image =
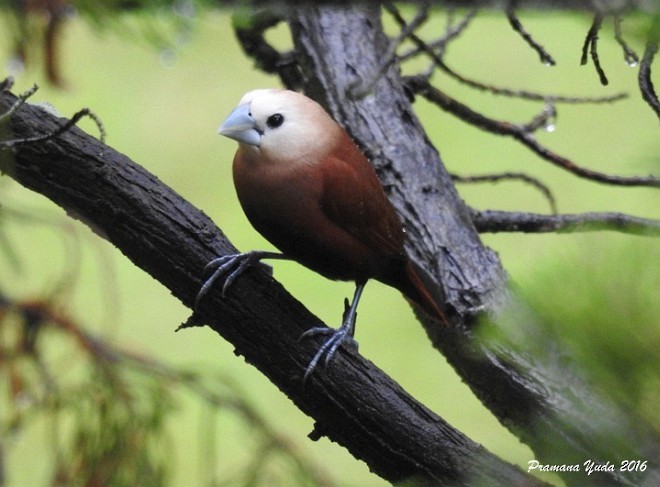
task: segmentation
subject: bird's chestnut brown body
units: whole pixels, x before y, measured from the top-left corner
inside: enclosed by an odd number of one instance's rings
[[[397,215],[386,196],[372,166],[343,129],[333,121],[317,103],[297,93],[277,90],[258,90],[250,99],[249,117],[259,118],[253,112],[264,91],[271,92],[277,99],[274,103],[269,97],[269,111],[282,117],[282,123],[292,123],[305,116],[305,121],[299,125],[286,127],[292,132],[278,140],[275,135],[280,127],[261,127],[259,144],[241,143],[233,161],[233,176],[238,197],[246,215],[254,228],[288,257],[331,279],[351,280],[361,284],[372,278],[396,288],[435,317],[445,322],[443,314],[420,280],[418,272],[404,252],[404,231]]]
[[[354,154],[339,145],[334,151],[324,155],[322,160],[293,167],[286,167],[253,157],[249,149],[238,149],[233,169],[237,194],[246,215],[256,229],[286,255],[330,279],[362,281],[372,278],[386,281],[400,270],[406,260],[403,254],[403,234],[401,226],[378,184],[378,180],[371,167],[360,164]]]

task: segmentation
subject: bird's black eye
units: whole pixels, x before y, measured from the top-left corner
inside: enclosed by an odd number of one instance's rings
[[[266,122],[268,127],[272,129],[281,126],[284,121],[284,116],[278,113],[272,115],[268,118]]]

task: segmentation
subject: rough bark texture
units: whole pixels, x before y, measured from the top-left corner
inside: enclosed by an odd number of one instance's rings
[[[580,464],[589,459],[617,461],[632,453],[646,459],[658,457],[658,443],[615,406],[595,392],[580,376],[554,339],[533,323],[532,315],[507,292],[506,276],[495,254],[482,245],[469,217],[469,211],[457,195],[450,178],[416,118],[397,71],[391,68],[376,81],[366,96],[352,96],[359,83],[370,82],[379,69],[388,41],[382,31],[378,6],[364,5],[346,9],[333,7],[301,7],[292,14],[290,22],[309,94],[317,98],[359,142],[377,168],[392,201],[407,227],[409,254],[427,270],[438,287],[436,294],[445,297],[448,305],[454,312],[451,329],[425,323],[430,338],[489,409],[547,463]],[[475,323],[484,317],[480,332],[493,333],[495,328],[487,320],[504,310],[519,307],[520,332],[545,345],[533,351],[521,350],[512,343],[489,344],[476,332]],[[617,472],[594,479],[571,473],[565,476],[566,483],[576,485],[619,485],[639,485],[640,478]],[[623,445],[634,445],[633,451]]]

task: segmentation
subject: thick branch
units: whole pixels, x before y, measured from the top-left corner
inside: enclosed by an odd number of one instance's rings
[[[542,483],[497,458],[453,428],[410,396],[376,367],[353,351],[341,349],[326,370],[314,376],[303,391],[301,377],[319,344],[314,340],[299,342],[301,333],[320,322],[265,272],[254,269],[233,284],[224,300],[215,288],[205,300],[197,320],[204,321],[236,347],[236,351],[266,375],[303,411],[316,420],[316,435],[325,435],[343,445],[381,476],[393,482],[413,477],[430,482],[467,486],[480,479],[490,485],[536,486]],[[212,258],[235,250],[213,222],[150,174],[124,156],[75,128],[54,139],[43,142],[16,145],[13,151],[0,143],[0,170],[27,187],[48,197],[114,244],[131,260],[163,284],[187,306],[191,306],[201,283],[202,268]],[[29,138],[51,133],[62,123],[39,107],[25,105],[12,116],[10,138]],[[0,113],[5,111],[17,100],[11,94],[0,94]]]
[[[503,423],[534,449],[538,457],[549,463],[581,463],[589,458],[616,458],[626,451],[615,437],[627,438],[626,445],[638,445],[642,457],[653,458],[659,449],[657,439],[644,438],[648,432],[636,428],[628,416],[593,390],[561,353],[562,347],[540,327],[534,325],[520,304],[506,292],[506,277],[496,256],[481,244],[471,222],[470,213],[458,196],[449,176],[415,116],[396,68],[388,69],[372,83],[369,78],[380,72],[381,56],[389,43],[382,30],[378,8],[364,5],[345,9],[329,7],[302,7],[294,12],[290,22],[309,94],[321,101],[362,146],[376,167],[394,205],[402,216],[409,238],[408,251],[428,272],[445,297],[449,307],[455,310],[451,327],[438,328],[425,322],[429,336],[476,394]],[[513,342],[503,346],[484,342],[475,331],[475,322],[499,313],[505,304],[521,307],[519,328],[528,332],[545,345],[541,350],[519,350]],[[639,481],[615,472],[598,478],[569,474],[563,478],[574,485],[636,485]],[[374,90],[359,99],[351,99],[352,87],[366,81]],[[482,331],[497,333],[495,325],[484,323]],[[642,435],[631,441],[631,436]]]
[[[595,231],[617,231],[631,234],[647,236],[660,236],[660,221],[636,217],[619,213],[595,213],[548,215],[487,210],[489,211],[473,211],[473,221],[479,232],[516,232],[537,233],[554,232],[561,233]]]
[[[238,40],[246,54],[254,59],[258,68],[267,73],[278,74],[287,88],[292,89],[299,89],[301,84],[300,75],[293,55],[289,53],[281,53],[271,46],[265,39],[265,32],[279,23],[284,19],[267,9],[263,9],[249,17],[243,16],[240,25],[235,22],[234,29]]]
[[[646,101],[660,119],[660,101],[654,87],[651,76],[651,66],[654,58],[658,50],[658,44],[660,41],[660,32],[657,32],[654,37],[648,39],[640,65],[638,78],[638,82],[643,99]],[[653,32],[660,31],[660,27],[657,27]]]

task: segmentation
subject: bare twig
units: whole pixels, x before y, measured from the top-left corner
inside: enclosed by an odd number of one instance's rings
[[[240,15],[243,20],[240,24],[235,21],[234,28],[237,37],[245,53],[254,60],[258,68],[267,73],[276,74],[281,78],[285,86],[290,89],[298,89],[304,84],[293,52],[280,52],[266,41],[265,32],[283,21],[282,16],[269,9],[261,9],[247,17],[245,11]]]
[[[68,130],[75,125],[84,117],[90,117],[96,124],[100,134],[99,141],[104,142],[106,134],[102,122],[98,116],[88,108],[84,108],[75,113],[72,117],[56,130],[48,134],[27,138],[23,138],[4,140],[0,140],[0,146],[10,147],[32,143],[43,142],[55,138]],[[10,108],[0,115],[0,124],[6,123],[17,110],[32,96],[36,93],[38,87],[36,84],[18,96],[16,101]],[[9,77],[0,83],[0,93],[9,89],[13,86],[13,78]]]
[[[560,95],[546,94],[537,93],[524,90],[514,90],[506,88],[497,87],[478,82],[465,77],[459,74],[443,62],[436,65],[447,74],[463,84],[482,91],[488,92],[494,95],[505,96],[536,101],[546,101],[556,103],[579,104],[591,104],[612,103],[629,97],[626,93],[620,93],[609,96],[597,97],[572,97]]]
[[[621,22],[624,20],[620,14],[614,14],[614,20],[615,38],[623,50],[624,52],[624,59],[626,63],[630,66],[635,66],[639,63],[639,59],[637,55],[628,45],[623,38],[621,30]]]
[[[396,51],[399,46],[404,40],[412,35],[416,29],[424,23],[428,19],[429,5],[428,1],[423,1],[417,13],[410,23],[405,22],[397,8],[390,2],[385,3],[384,8],[399,20],[400,20],[401,30],[397,37],[391,40],[387,50],[383,55],[382,60],[379,67],[376,71],[369,79],[363,80],[359,80],[354,84],[349,87],[349,93],[353,99],[363,98],[371,91],[378,80],[383,74],[397,59]]]
[[[27,144],[43,142],[50,140],[64,133],[69,130],[79,122],[82,118],[87,117],[91,118],[96,124],[100,134],[99,141],[104,142],[106,134],[102,122],[98,116],[88,108],[83,108],[77,112],[68,120],[56,130],[48,134],[27,138],[13,139],[0,141],[0,145],[10,147]]]
[[[651,76],[651,65],[658,50],[658,38],[652,36],[648,39],[640,64],[638,78],[638,82],[643,99],[647,102],[660,119],[660,101],[654,87]]]
[[[0,83],[0,93],[2,92],[11,90],[14,84],[14,80],[13,77],[9,76],[2,81]]]
[[[604,231],[616,231],[636,235],[660,237],[660,221],[632,216],[620,213],[596,212],[577,214],[547,215],[487,210],[483,211],[472,210],[472,218],[476,228],[481,233],[515,232],[536,233],[543,233],[554,232],[558,233]]]
[[[558,213],[556,201],[549,187],[536,178],[523,173],[511,172],[504,172],[506,173],[491,174],[472,176],[460,176],[453,174],[451,176],[453,180],[459,183],[476,183],[489,182],[493,183],[503,181],[518,180],[522,181],[533,186],[541,192],[548,202],[552,214],[555,215]]]
[[[512,0],[509,4],[506,10],[507,18],[513,30],[519,34],[531,48],[536,51],[539,56],[542,63],[549,66],[554,66],[556,63],[553,57],[546,51],[544,47],[534,40],[532,36],[525,30],[520,21],[515,14],[515,10],[517,2],[516,0]]]
[[[581,65],[585,65],[588,60],[588,53],[590,54],[596,70],[599,76],[600,81],[602,85],[608,85],[608,80],[601,66],[597,50],[598,33],[602,25],[603,16],[600,12],[596,12],[591,26],[585,39],[582,50]]]
[[[464,19],[451,33],[438,40],[428,44],[412,32],[408,37],[416,46],[402,55],[398,60],[403,61],[422,53],[426,54],[431,59],[433,64],[426,74],[426,78],[430,77],[435,67],[439,68],[445,73],[459,82],[478,90],[488,92],[495,95],[512,97],[521,99],[559,103],[574,103],[578,104],[591,103],[612,103],[628,97],[627,93],[619,93],[614,95],[602,97],[571,97],[559,95],[537,93],[524,90],[514,90],[507,88],[496,87],[472,80],[461,75],[448,66],[442,58],[444,47],[448,41],[454,38],[467,27],[478,10],[472,10]],[[391,13],[393,17],[402,28],[406,25],[404,18],[394,9]]]
[[[462,20],[454,25],[448,25],[445,34],[440,38],[428,43],[423,43],[425,47],[422,47],[415,42],[417,45],[399,56],[399,61],[402,62],[414,57],[421,53],[434,52],[439,58],[443,55],[446,45],[451,41],[457,38],[460,34],[464,32],[478,12],[478,9],[471,9]],[[401,24],[400,16],[393,12],[392,14],[399,24]],[[420,37],[414,36],[420,41]]]
[[[652,176],[633,176],[629,177],[610,175],[578,166],[572,161],[554,152],[538,143],[533,134],[525,131],[523,127],[504,121],[493,120],[475,111],[435,88],[425,78],[412,76],[405,78],[406,87],[413,93],[419,94],[431,102],[455,115],[470,124],[492,133],[512,137],[520,142],[542,158],[563,169],[577,176],[597,182],[621,186],[637,186],[660,187],[660,178]]]
[[[555,121],[557,114],[555,107],[552,103],[547,103],[541,112],[540,112],[529,122],[527,124],[521,125],[521,130],[527,133],[533,133],[540,129],[544,129],[548,132],[553,132],[555,129]]]
[[[35,83],[31,88],[20,94],[14,104],[7,110],[3,113],[0,114],[0,124],[4,123],[4,122],[10,118],[13,113],[17,110],[25,103],[27,99],[31,97],[39,89]],[[0,92],[9,90],[13,85],[13,78],[9,77],[2,81],[2,88],[3,88]]]
[[[591,104],[612,103],[629,97],[626,93],[620,93],[609,96],[597,97],[572,97],[560,95],[546,94],[537,93],[524,90],[514,90],[506,88],[497,87],[478,82],[465,77],[459,74],[442,61],[436,65],[447,74],[463,84],[482,91],[488,92],[494,95],[504,96],[536,101],[547,101],[555,103],[580,104]]]

